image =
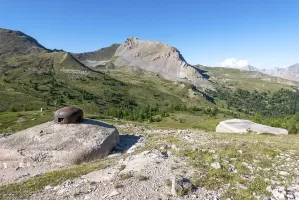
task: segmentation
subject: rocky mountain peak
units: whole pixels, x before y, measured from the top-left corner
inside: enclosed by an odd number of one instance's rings
[[[177,48],[169,46],[170,45],[161,42],[144,40],[140,40],[139,38],[134,37],[130,37],[125,40],[123,47],[128,51],[139,51],[135,53],[135,57],[142,57],[146,56],[147,57],[151,57],[152,62],[153,61],[161,59],[166,59],[171,58],[177,60],[177,61],[186,62],[185,60]],[[143,50],[142,49],[147,51],[140,51],[138,50]]]
[[[126,39],[124,43],[116,50],[115,55],[118,58],[114,61],[115,66],[128,66],[137,68],[156,73],[161,77],[170,80],[177,81],[190,82],[195,85],[204,88],[212,88],[211,83],[207,81],[205,77],[200,70],[197,69],[187,63],[177,48],[173,47],[161,42],[144,40],[139,39],[135,37],[131,37]]]
[[[128,37],[125,41],[124,43],[127,43],[139,41],[140,39],[136,37],[132,36],[133,37]]]
[[[191,83],[199,88],[204,89],[208,88],[213,90],[214,86],[208,79],[208,77],[203,71],[188,64],[177,48],[168,45],[168,44],[156,41],[142,40],[136,37],[130,37],[125,40],[123,44],[119,45],[116,44],[109,47],[103,48],[93,52],[82,53],[78,54],[72,54],[77,60],[90,67],[104,66],[113,63],[113,67],[129,67],[136,68],[154,73],[158,76],[168,80],[186,82]]]

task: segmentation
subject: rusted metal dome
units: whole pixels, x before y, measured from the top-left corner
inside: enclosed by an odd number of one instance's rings
[[[55,112],[54,117],[54,121],[57,123],[63,124],[67,124],[80,123],[83,119],[83,112],[80,108],[69,106],[71,107],[67,107],[61,108]]]

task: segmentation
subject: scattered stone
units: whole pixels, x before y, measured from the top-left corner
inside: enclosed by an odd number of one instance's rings
[[[172,185],[171,192],[173,196],[181,196],[186,194],[191,191],[194,187],[192,183],[188,179],[180,177],[173,176],[172,183]]]
[[[48,190],[54,189],[53,188],[53,187],[48,185],[49,186],[47,186],[43,189]]]
[[[238,171],[234,165],[230,164],[228,164],[228,171],[233,173],[237,173]]]
[[[284,171],[280,171],[280,173],[279,174],[283,176],[288,176],[289,174],[289,173]]]
[[[218,162],[213,162],[212,164],[211,162],[211,167],[215,168],[216,169],[221,169],[221,164]]]
[[[279,175],[281,171],[294,172],[299,169],[297,153],[289,157],[285,153],[277,156],[277,161],[275,165],[264,168],[260,165],[262,161],[258,157],[251,162],[246,159],[242,159],[242,153],[239,149],[234,150],[239,153],[236,158],[228,157],[221,157],[221,162],[218,160],[222,152],[219,148],[213,145],[219,143],[229,145],[231,141],[222,141],[218,139],[211,141],[214,136],[211,134],[204,135],[188,133],[188,137],[185,137],[187,130],[154,130],[137,126],[134,130],[121,129],[127,132],[139,133],[143,128],[144,138],[147,138],[148,134],[161,134],[165,135],[176,134],[173,136],[184,138],[186,143],[190,141],[190,146],[186,144],[186,148],[193,148],[197,153],[206,152],[210,149],[209,156],[213,157],[215,160],[211,162],[204,162],[206,168],[212,167],[220,169],[227,168],[230,173],[237,173],[235,165],[241,162],[253,172],[252,174],[239,174],[241,179],[245,181],[244,185],[240,184],[224,184],[215,190],[209,189],[202,187],[195,188],[189,180],[185,181],[183,177],[192,177],[197,178],[202,177],[205,173],[189,165],[184,158],[177,157],[176,151],[171,148],[172,144],[165,145],[164,141],[158,141],[158,149],[154,148],[148,151],[138,152],[131,154],[126,153],[130,146],[138,141],[140,137],[135,135],[120,135],[120,141],[124,142],[117,146],[121,151],[115,150],[111,157],[115,154],[124,156],[109,159],[105,169],[98,170],[65,182],[55,187],[46,186],[43,191],[35,193],[28,198],[32,200],[47,199],[57,199],[62,200],[67,198],[84,200],[91,199],[121,199],[125,200],[134,199],[183,199],[187,200],[196,199],[206,199],[215,200],[219,199],[230,189],[236,190],[241,189],[251,192],[250,198],[265,200],[277,200],[280,198],[287,200],[299,200],[299,180],[297,179],[292,182],[287,189],[277,185],[285,185],[289,184],[286,176]],[[267,197],[257,191],[249,191],[247,181],[252,182],[256,177],[255,173],[259,170],[258,174],[262,174],[266,169],[271,172],[275,172],[267,179],[263,176],[261,176],[270,186],[266,188],[271,196]],[[126,179],[122,180],[118,179],[121,173],[132,174],[134,178]],[[139,174],[146,177],[151,177],[146,181],[139,181],[137,177]],[[13,173],[22,172],[26,167],[26,160],[23,168]],[[280,138],[278,137],[269,137],[269,140]],[[175,174],[174,180],[168,179]],[[170,195],[177,196],[185,195],[184,196],[175,198]],[[122,187],[115,187],[116,184],[122,185]],[[177,148],[185,148],[177,144]],[[62,149],[58,148],[54,150],[58,152]],[[4,164],[0,163],[1,171]],[[247,142],[248,138],[244,136],[244,140]],[[229,199],[235,199],[235,197],[229,196]],[[20,148],[18,154],[23,153]],[[23,151],[27,156],[27,149]]]
[[[119,195],[120,194],[116,189],[112,191],[109,195],[109,197],[111,197]]]
[[[210,150],[207,152],[212,153],[213,153],[214,155],[215,151],[216,150]]]
[[[172,144],[174,145],[171,145],[171,148],[175,150],[179,150],[179,149],[176,145]]]
[[[277,200],[284,199],[285,199],[285,191],[280,191],[277,189],[275,189],[271,191],[274,198],[279,199]]]

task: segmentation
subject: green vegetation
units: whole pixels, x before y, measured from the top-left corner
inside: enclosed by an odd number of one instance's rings
[[[229,118],[250,118],[256,120],[255,115],[260,115],[260,122],[275,126],[286,128],[292,133],[297,133],[299,128],[294,115],[298,109],[297,101],[298,97],[298,92],[279,88],[293,89],[292,88],[274,81],[275,83],[263,80],[263,87],[257,88],[251,88],[238,89],[239,85],[241,88],[245,85],[252,86],[255,81],[265,78],[254,73],[231,69],[209,68],[211,74],[219,79],[226,74],[233,80],[239,78],[246,82],[233,87],[226,83],[216,82],[218,92],[208,91],[204,94],[197,91],[197,98],[190,98],[187,93],[193,87],[188,84],[176,83],[162,79],[151,73],[125,67],[119,68],[114,67],[89,69],[65,52],[54,52],[27,56],[16,56],[3,58],[0,63],[0,68],[3,72],[0,76],[0,111],[5,112],[6,118],[0,116],[0,133],[12,132],[38,124],[33,122],[14,124],[18,119],[15,113],[23,113],[29,111],[38,110],[42,107],[52,112],[59,107],[69,105],[75,105],[81,107],[87,115],[97,119],[107,119],[118,118],[124,120],[146,123],[152,126],[179,128],[198,128],[210,131],[214,130],[217,123],[222,120]],[[52,118],[48,114],[35,121],[42,123]],[[28,112],[24,118],[30,118],[32,113]],[[215,100],[215,104],[208,101],[211,97]]]
[[[131,175],[133,174],[128,173],[124,173],[119,175],[121,181],[122,180],[128,179],[134,176]]]
[[[126,165],[121,165],[119,169],[120,169],[120,171],[124,170],[126,167]]]
[[[144,175],[139,174],[134,177],[137,178],[137,180],[141,181],[145,181],[149,179],[149,177],[148,176],[144,176]]]
[[[244,90],[238,89],[235,91],[231,91],[223,89],[221,90],[219,89],[217,93],[210,92],[215,98],[219,98],[224,99],[227,103],[228,108],[232,107],[237,109],[238,111],[249,114],[259,113],[263,116],[272,117],[278,117],[288,115],[294,115],[299,110],[299,106],[298,102],[299,98],[299,91],[296,92],[284,89],[279,90],[275,92],[261,92],[255,91],[251,92]]]
[[[223,199],[231,198],[236,199],[254,199],[253,192],[257,195],[268,196],[267,186],[271,185],[270,180],[276,180],[287,187],[294,177],[292,172],[295,166],[285,169],[290,174],[284,177],[283,183],[279,174],[280,170],[274,167],[273,164],[279,166],[287,161],[283,159],[290,158],[295,161],[297,160],[298,142],[298,135],[280,136],[276,136],[248,134],[223,134],[209,133],[204,136],[199,136],[198,140],[195,139],[192,144],[183,139],[179,135],[157,134],[156,135],[150,134],[144,136],[147,138],[147,145],[138,150],[136,153],[153,149],[158,149],[162,146],[170,146],[174,145],[178,148],[170,148],[166,151],[171,151],[174,155],[179,157],[182,161],[171,168],[174,170],[183,168],[180,164],[188,162],[182,166],[188,166],[189,172],[193,172],[193,176],[189,177],[194,185],[216,190],[223,187],[229,188],[223,195]],[[214,161],[221,164],[221,169],[214,169],[211,165]],[[171,180],[165,179],[165,185],[171,186]],[[283,158],[279,156],[287,154],[289,155]],[[196,139],[196,130],[193,135]],[[192,166],[192,171],[189,167]]]
[[[180,126],[201,128],[201,125],[196,123],[196,118],[192,119],[184,116],[200,115],[215,118],[213,125],[219,121],[217,117],[219,113],[227,113],[226,116],[234,116],[237,114],[227,110],[219,109],[214,105],[204,99],[192,99],[188,97],[188,90],[192,86],[187,84],[179,85],[167,80],[161,79],[152,74],[139,71],[133,71],[126,68],[114,69],[109,69],[105,71],[98,71],[90,70],[67,54],[62,52],[57,52],[53,53],[47,53],[29,56],[17,56],[3,59],[0,64],[0,68],[5,71],[0,77],[0,86],[1,90],[0,101],[0,111],[5,112],[3,117],[0,116],[0,133],[12,132],[38,124],[33,122],[16,124],[19,113],[25,118],[37,118],[36,122],[42,123],[51,119],[51,113],[59,107],[69,105],[75,105],[83,109],[87,116],[98,119],[109,118],[119,118],[123,120],[146,122],[157,124],[161,124],[166,120],[175,127]],[[38,110],[42,107],[49,110],[48,114],[42,117],[32,117],[32,113],[24,111]],[[183,115],[179,118],[169,119],[170,113],[178,113],[175,115]],[[212,127],[203,122],[205,129],[212,130]],[[206,120],[203,116],[200,121]]]
[[[53,119],[53,112],[51,111],[45,111],[41,112],[37,111],[25,111],[21,112],[4,112],[0,113],[0,134],[3,133],[9,133],[25,129],[48,121]]]
[[[117,182],[116,181],[113,185],[115,189],[123,188],[125,186],[121,184]]]
[[[175,154],[184,159],[194,167],[196,171],[192,179],[193,184],[197,186],[204,187],[208,189],[217,189],[226,185],[230,187],[224,197],[224,199],[228,198],[241,199],[253,199],[253,192],[259,195],[267,195],[269,194],[266,188],[270,184],[268,180],[278,176],[279,171],[275,170],[267,170],[273,167],[272,164],[275,163],[279,165],[279,162],[284,162],[278,160],[277,156],[283,153],[285,154],[299,149],[293,146],[298,141],[298,137],[292,141],[292,138],[289,138],[282,143],[281,138],[271,137],[272,136],[241,135],[231,134],[233,135],[214,134],[210,139],[211,142],[206,144],[200,143],[196,147],[196,149],[187,147],[187,145],[182,144],[178,147],[184,147]],[[214,169],[210,164],[214,162],[217,162],[221,164],[221,169]],[[286,177],[285,185],[287,186],[292,179],[292,172],[290,175]],[[217,140],[217,145],[212,144]],[[292,168],[287,170],[291,172]],[[197,171],[201,172],[198,175]]]
[[[169,179],[165,179],[167,180],[164,180],[166,186],[171,187],[172,183],[173,182]]]
[[[208,92],[215,98],[224,99],[227,103],[227,109],[235,109],[236,111],[251,115],[254,121],[272,126],[286,128],[291,133],[299,133],[299,126],[298,122],[299,118],[299,106],[298,102],[299,98],[299,91],[294,91],[283,89],[273,92],[260,92],[256,91],[256,90],[252,92],[240,89],[238,89],[235,91],[231,91],[227,89],[220,89],[216,92],[210,91]]]
[[[168,117],[164,117],[159,121],[143,123],[144,124],[151,127],[166,129],[181,129],[196,128],[212,132],[213,131],[215,131],[215,128],[218,123],[223,120],[228,119],[224,115],[220,113],[214,116],[210,116],[203,113],[199,113],[177,112],[173,112],[175,113],[171,113]]]
[[[168,116],[170,112],[177,111],[183,111],[194,105],[199,106],[206,106],[213,107],[213,105],[203,99],[199,100],[190,99],[188,96],[188,90],[192,86],[186,84],[181,87],[172,82],[161,79],[151,74],[144,73],[139,71],[122,71],[118,69],[101,72],[89,69],[77,61],[69,54],[62,52],[54,52],[27,56],[1,57],[0,68],[3,72],[0,76],[0,112],[18,112],[39,110],[41,108],[53,111],[60,107],[68,105],[74,105],[78,106],[84,110],[86,114],[96,116],[96,118],[111,118],[115,117],[133,121],[161,121],[162,118]],[[0,117],[0,124],[6,124],[13,129],[13,123],[7,124],[10,120],[3,121]],[[5,132],[4,128],[0,126],[1,132]]]
[[[198,66],[200,69],[207,70],[209,75],[213,77],[215,82],[219,86],[227,87],[233,90],[237,89],[241,89],[253,92],[255,90],[262,92],[265,91],[276,91],[282,89],[287,89],[292,90],[295,88],[292,86],[299,87],[299,82],[291,81],[276,77],[272,77],[268,75],[258,72],[241,70],[239,69],[228,68],[214,67],[206,67]]]
[[[74,105],[83,109],[87,118],[102,119],[111,122],[116,120],[120,123],[132,122],[155,128],[179,129],[196,128],[214,132],[216,126],[220,121],[230,118],[246,118],[261,123],[288,129],[290,133],[299,133],[299,93],[296,89],[299,83],[286,81],[279,78],[275,78],[256,72],[241,71],[236,69],[214,68],[206,68],[218,91],[198,91],[190,84],[164,80],[152,73],[126,67],[116,68],[113,63],[118,57],[113,57],[106,67],[101,66],[90,69],[79,62],[66,52],[57,52],[8,57],[0,56],[0,134],[11,133],[43,123],[53,119],[53,111],[62,106]],[[175,155],[181,158],[195,169],[193,184],[210,189],[216,189],[226,184],[228,191],[224,194],[224,198],[242,199],[253,199],[253,191],[258,195],[268,195],[266,188],[269,184],[267,180],[274,177],[281,178],[272,170],[265,170],[272,167],[272,163],[281,164],[285,160],[279,160],[278,155],[289,153],[293,150],[298,151],[298,136],[274,137],[265,133],[261,135],[246,134],[242,135],[234,135],[209,133],[204,142],[197,140],[191,145],[177,135],[146,135],[147,145],[136,150],[135,154],[145,150],[156,149],[168,145],[175,145],[179,148],[167,148]],[[25,198],[49,185],[54,186],[66,181],[98,169],[104,168],[111,160],[107,158],[98,163],[89,163],[51,172],[19,182],[0,187],[0,199],[12,199]],[[125,180],[133,177],[131,173],[121,173],[118,180]],[[149,177],[139,174],[134,177],[139,181],[148,181]],[[211,165],[214,161],[221,165],[221,169],[215,169]],[[291,180],[292,174],[290,167],[289,174],[286,178],[285,185]],[[120,188],[124,186],[115,181],[114,188]],[[195,97],[189,97],[189,90],[196,93]],[[167,179],[164,184],[171,187],[171,180]],[[121,165],[119,169],[124,170],[127,166]],[[179,195],[183,195],[186,191],[178,191]],[[45,112],[39,112],[40,108],[45,108]],[[171,169],[175,169],[179,166],[175,165]]]

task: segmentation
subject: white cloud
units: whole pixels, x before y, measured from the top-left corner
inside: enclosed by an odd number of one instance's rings
[[[248,60],[238,60],[235,58],[228,58],[226,59],[222,62],[218,63],[217,66],[222,67],[236,68],[240,68],[247,67],[249,65]]]

